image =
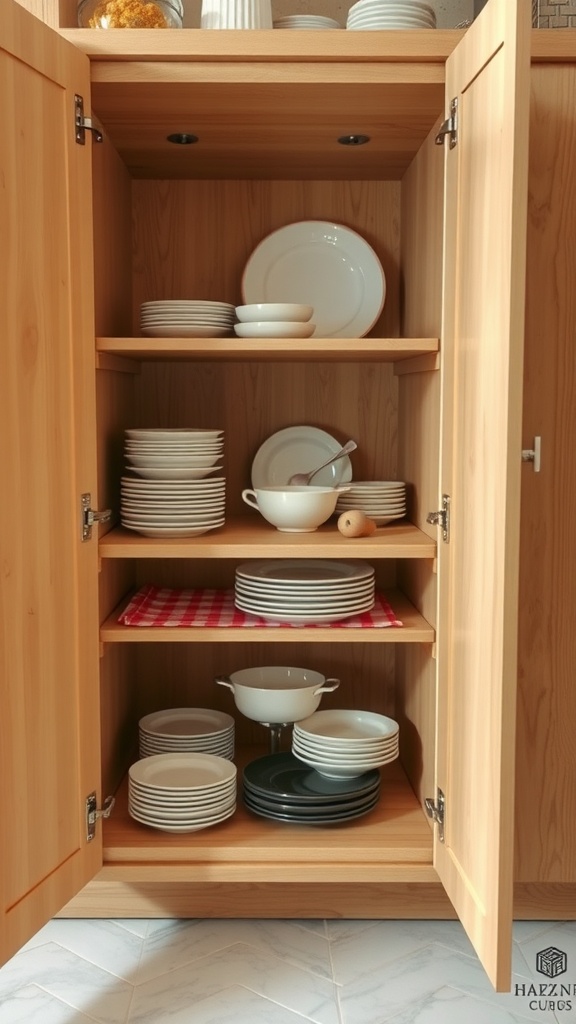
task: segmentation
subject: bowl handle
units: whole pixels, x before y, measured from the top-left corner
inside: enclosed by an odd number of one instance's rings
[[[244,489],[241,495],[244,502],[254,508],[260,511],[257,501],[257,497],[255,491],[251,489]]]
[[[335,684],[333,685],[326,685],[319,688],[314,691],[314,695],[324,692],[332,692],[338,688],[340,684],[340,680],[335,678],[330,678],[324,681],[327,683]]]
[[[234,694],[234,685],[228,677],[220,676],[215,677],[215,682],[220,685],[223,685],[229,688]]]

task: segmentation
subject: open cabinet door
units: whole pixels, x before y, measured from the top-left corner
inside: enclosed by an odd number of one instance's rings
[[[0,502],[0,847],[2,910],[0,960],[8,958],[90,879],[102,863],[101,839],[87,842],[86,796],[99,788],[97,541],[81,542],[81,493],[90,491],[97,502],[96,483],[90,132],[85,146],[75,144],[75,92],[89,105],[89,62],[83,54],[11,0],[2,0],[0,7],[0,447],[2,494]]]
[[[494,986],[502,991],[510,985],[513,847],[513,803],[521,445],[521,423],[530,48],[530,0],[491,0],[447,61],[447,105],[457,98],[457,143],[452,149],[446,136],[445,273],[443,307],[441,493],[450,497],[449,540],[439,539],[438,732],[437,784],[444,797],[445,818],[443,842],[435,828],[435,865],[456,910]]]

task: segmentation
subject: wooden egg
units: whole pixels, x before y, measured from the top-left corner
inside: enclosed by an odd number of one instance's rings
[[[377,528],[376,523],[360,510],[348,510],[340,515],[337,524],[339,530],[343,536],[350,537],[360,537],[373,535]]]

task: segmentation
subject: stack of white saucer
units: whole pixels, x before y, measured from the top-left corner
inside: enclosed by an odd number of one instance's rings
[[[199,752],[211,754],[231,760],[234,756],[235,721],[230,715],[216,710],[201,708],[172,708],[150,713],[139,720],[139,752],[141,757],[170,752]]]
[[[140,328],[143,335],[153,337],[221,337],[232,333],[235,316],[235,307],[231,304],[217,301],[195,300],[156,300],[142,303],[141,309]]]
[[[422,0],[359,0],[350,9],[348,13],[346,28],[356,30],[418,29],[434,29],[436,25],[436,17],[433,8]]]
[[[380,526],[405,517],[406,513],[406,483],[399,481],[352,481],[338,499],[335,511],[338,514],[355,509],[362,511]]]
[[[314,15],[290,15],[274,20],[273,27],[277,29],[310,30],[322,30],[339,29],[342,27],[338,21],[329,17]]]

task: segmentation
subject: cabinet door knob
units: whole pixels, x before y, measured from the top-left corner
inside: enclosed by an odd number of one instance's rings
[[[534,439],[534,447],[531,449],[525,449],[521,451],[522,462],[532,462],[534,471],[536,473],[540,472],[541,464],[541,437],[537,435]]]

